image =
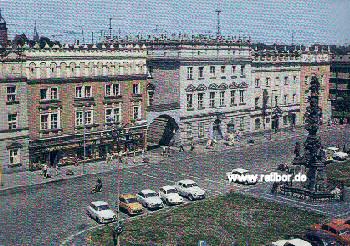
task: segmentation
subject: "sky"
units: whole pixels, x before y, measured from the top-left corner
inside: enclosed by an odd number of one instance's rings
[[[253,42],[288,44],[292,43],[292,33],[294,33],[294,43],[303,44],[319,43],[324,44],[339,44],[350,43],[350,0],[213,0],[104,0],[99,1],[95,0],[0,0],[0,6],[3,16],[8,24],[10,39],[16,34],[25,33],[28,37],[33,37],[34,22],[36,21],[39,34],[47,37],[65,42],[73,42],[77,39],[83,40],[82,30],[84,30],[85,41],[91,41],[91,33],[94,32],[95,42],[101,35],[101,30],[108,32],[109,18],[112,18],[113,35],[117,35],[119,30],[121,35],[141,33],[145,34],[163,31],[169,33],[179,32],[194,33],[216,33],[217,27],[217,20],[215,9],[219,8],[223,11],[220,16],[222,34],[236,36],[240,35],[251,36]]]

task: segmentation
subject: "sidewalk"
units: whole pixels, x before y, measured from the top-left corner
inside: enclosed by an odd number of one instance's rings
[[[113,160],[111,164],[104,161],[95,162],[77,166],[65,166],[60,168],[58,176],[55,172],[53,168],[49,172],[52,176],[52,178],[44,178],[41,174],[41,170],[32,172],[28,171],[18,173],[4,174],[2,176],[2,184],[0,187],[0,194],[13,189],[22,189],[27,186],[39,185],[51,182],[58,182],[66,179],[70,179],[80,177],[84,175],[88,175],[102,173],[117,169],[116,160]],[[204,153],[209,153],[230,150],[250,145],[247,143],[248,135],[242,137],[241,141],[236,141],[234,146],[228,146],[221,142],[217,143],[211,149],[207,149],[205,145],[195,145],[195,149],[192,153],[189,149],[189,146],[185,146],[185,152],[188,156],[185,158],[192,158],[190,154],[198,155]],[[277,141],[289,138],[295,138],[301,135],[307,135],[307,133],[303,127],[298,127],[294,132],[289,130],[279,130],[279,132],[271,134],[271,139],[267,136],[271,133],[258,134],[252,138],[256,141],[253,145],[268,141]],[[161,156],[162,149],[155,149],[146,153],[146,156],[150,158],[150,163],[158,163],[164,160],[168,159],[168,157]],[[140,165],[143,165],[142,160],[142,156],[140,155],[133,157],[127,157],[128,162],[124,161],[119,168],[127,168]],[[174,157],[174,153],[178,153],[178,147],[172,147],[172,151],[170,158]],[[323,126],[320,131],[327,131],[334,128]],[[65,175],[68,169],[73,171],[75,175]]]
[[[44,178],[41,170],[30,172],[32,171],[27,171],[18,173],[4,174],[2,176],[2,184],[0,187],[0,194],[10,190],[17,189],[15,190],[21,189],[27,186],[39,185],[52,182],[58,182],[63,180],[75,178],[80,177],[86,175],[90,175],[107,172],[113,170],[117,169],[117,163],[115,159],[110,163],[106,163],[106,161],[103,161],[81,164],[77,166],[72,165],[60,167],[58,175],[56,175],[56,171],[53,167],[47,172],[53,177],[49,178]],[[140,165],[143,165],[142,160],[142,155],[134,156],[130,156],[126,158],[124,157],[123,162],[118,168],[127,168]],[[159,158],[157,153],[151,153],[150,151],[147,155],[150,159],[151,163],[155,161]],[[67,175],[66,172],[68,169],[73,171],[74,175]]]

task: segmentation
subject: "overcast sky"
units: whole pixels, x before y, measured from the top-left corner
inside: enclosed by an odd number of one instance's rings
[[[285,43],[292,43],[292,32],[294,32],[294,42],[307,44],[316,42],[328,44],[332,43],[339,44],[349,43],[350,37],[350,0],[215,0],[106,0],[102,1],[92,0],[0,0],[1,13],[8,23],[10,37],[17,33],[24,33],[32,37],[33,33],[34,22],[36,19],[39,33],[49,37],[60,34],[56,39],[67,41],[82,40],[81,30],[83,26],[85,39],[91,41],[91,32],[94,32],[95,41],[100,35],[100,30],[108,30],[109,18],[113,18],[112,25],[114,35],[120,30],[123,35],[127,33],[153,33],[157,25],[159,30],[163,30],[169,33],[175,32],[200,33],[216,32],[216,17],[215,10],[219,5],[222,10],[221,17],[221,28],[223,34],[237,35],[241,34],[250,35],[255,42],[259,41]],[[67,34],[70,30],[80,34]]]

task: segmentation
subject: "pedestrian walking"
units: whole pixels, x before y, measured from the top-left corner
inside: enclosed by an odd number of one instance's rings
[[[194,145],[194,141],[192,139],[191,144],[190,151],[194,151],[195,147]]]
[[[165,156],[166,152],[166,147],[164,146],[162,146],[162,154],[160,155]]]
[[[47,179],[47,175],[48,167],[45,163],[42,168],[42,173],[45,179],[46,177]]]
[[[60,162],[58,162],[55,167],[55,174],[57,177],[60,173],[59,168]]]

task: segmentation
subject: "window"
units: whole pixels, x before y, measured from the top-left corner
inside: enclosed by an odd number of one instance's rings
[[[87,97],[92,97],[92,92],[91,88],[92,90],[91,86],[85,86],[84,94],[85,92],[84,96]]]
[[[204,94],[202,93],[198,93],[198,109],[203,109],[204,108],[203,104]]]
[[[215,92],[210,92],[209,104],[210,108],[214,108],[215,106]]]
[[[105,122],[108,123],[115,123],[120,122],[120,109],[118,108],[114,108],[112,109],[106,109],[105,114]]]
[[[215,66],[210,66],[210,74],[211,76],[215,76]]]
[[[297,76],[294,75],[293,78],[293,82],[296,83],[297,81]]]
[[[139,84],[133,84],[133,94],[136,94],[134,95],[139,94]]]
[[[275,96],[275,107],[279,106],[278,105],[278,96]]]
[[[242,90],[240,90],[240,103],[244,103],[244,91]]]
[[[230,106],[233,106],[235,103],[235,90],[232,90],[230,93]]]
[[[76,111],[76,121],[75,125],[78,126],[84,125],[83,124],[83,113],[82,111],[78,111],[77,113]]]
[[[288,117],[287,116],[283,116],[283,124],[286,125],[288,124]]]
[[[233,65],[232,68],[232,73],[233,75],[236,71],[236,66]]]
[[[192,125],[191,124],[187,124],[187,130],[186,128],[187,132],[186,130],[187,136],[187,138],[190,139],[193,137],[192,134]]]
[[[287,105],[287,97],[289,96],[285,95],[284,96],[284,105]]]
[[[149,66],[148,69],[148,75],[151,79],[152,78],[153,70],[153,66]]]
[[[50,92],[51,99],[50,97],[51,100],[56,99],[58,99],[58,88],[50,88],[51,94]]]
[[[256,97],[255,100],[255,108],[258,108],[259,106],[259,97]]]
[[[220,102],[219,102],[221,107],[225,106],[225,93],[226,92],[222,91],[220,93]]]
[[[17,128],[17,114],[8,114],[8,122],[9,130],[12,130]]]
[[[191,94],[187,94],[187,109],[192,109],[193,107],[193,95]]]
[[[133,119],[136,120],[140,119],[140,109],[139,111],[140,107],[138,106],[133,106]]]
[[[203,138],[204,136],[204,122],[199,122],[198,129],[198,136],[199,138]]]
[[[7,87],[7,102],[12,102],[16,101],[16,86],[11,86]]]
[[[187,79],[192,80],[193,78],[193,67],[188,67],[187,70]]]
[[[225,73],[225,69],[226,67],[225,66],[221,66],[221,73]]]
[[[275,80],[275,85],[278,86],[279,86],[280,82],[280,78],[278,77],[276,77]]]
[[[309,78],[308,76],[305,76],[304,82],[307,86]]]
[[[296,102],[296,94],[293,94],[293,104],[297,103]]]
[[[244,76],[245,74],[245,67],[243,64],[241,67],[241,76]]]
[[[199,67],[199,78],[203,78],[204,76],[204,67]]]
[[[284,79],[284,85],[288,85],[288,76],[285,76]]]
[[[261,125],[261,123],[260,118],[256,118],[255,121],[255,130],[256,130],[260,129]]]
[[[153,105],[154,97],[154,91],[152,90],[148,90],[148,99],[147,106],[152,106]]]
[[[85,124],[88,125],[92,124],[93,120],[93,116],[92,111],[85,111]]]
[[[51,116],[51,128],[49,129],[58,129],[58,117],[57,113],[52,113]]]
[[[40,89],[40,96],[41,100],[45,100],[49,99],[48,96],[48,89]]]
[[[12,166],[14,164],[18,164],[20,163],[20,159],[19,150],[17,149],[10,149],[9,152],[9,162]]]
[[[256,88],[260,87],[260,79],[255,79],[255,87],[258,87]]]
[[[41,130],[47,130],[48,128],[48,119],[49,115],[47,114],[45,115],[41,115],[41,122],[40,127],[41,125]]]
[[[82,90],[82,86],[78,86],[77,88],[76,86],[76,90],[75,97],[78,98],[82,98],[83,97]]]
[[[119,84],[107,84],[105,88],[105,95],[108,96],[116,96],[120,95],[120,93]]]
[[[270,86],[270,78],[266,78],[266,86]]]

